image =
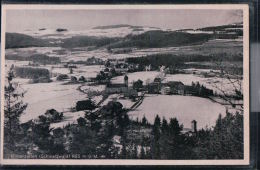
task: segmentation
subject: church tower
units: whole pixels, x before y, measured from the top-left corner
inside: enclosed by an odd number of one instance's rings
[[[197,133],[197,122],[198,121],[194,120],[191,122],[192,132]]]

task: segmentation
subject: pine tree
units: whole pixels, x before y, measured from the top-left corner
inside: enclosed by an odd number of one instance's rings
[[[141,159],[145,159],[145,152],[143,144],[141,147],[140,158]]]
[[[13,66],[12,66],[9,71],[6,78],[7,78],[7,83],[5,86],[5,91],[4,98],[5,96],[4,116],[4,147],[5,149],[11,151],[9,152],[13,152],[17,150],[16,145],[18,139],[18,135],[20,132],[20,117],[24,112],[25,108],[26,110],[27,104],[23,103],[22,99],[24,95],[24,92],[20,92],[17,84],[13,83],[14,74],[13,70]]]
[[[169,153],[169,141],[168,143],[169,137],[169,126],[167,120],[163,117],[161,129],[160,145],[161,147],[161,158],[163,159],[167,159],[167,156],[169,155],[168,151]]]
[[[160,144],[159,142],[161,133],[160,135],[160,132],[161,120],[159,116],[157,114],[156,116],[153,127],[152,132],[153,136],[152,143],[151,149],[152,147],[152,157],[155,159],[160,159],[161,152],[160,149]]]
[[[168,132],[169,128],[167,120],[166,121],[165,117],[163,117],[161,131],[162,129],[162,134],[165,134],[165,136]]]
[[[143,125],[141,126],[146,126],[148,122],[145,116],[143,116],[141,124]]]
[[[182,147],[184,143],[181,132],[182,128],[182,126],[180,126],[178,120],[176,118],[172,118],[170,119],[169,128],[169,153],[171,153],[167,156],[171,159],[178,159],[185,155],[182,154],[184,148]]]

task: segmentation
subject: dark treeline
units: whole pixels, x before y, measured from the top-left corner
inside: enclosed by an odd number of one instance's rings
[[[102,38],[91,36],[76,36],[62,40],[64,41],[61,45],[61,47],[67,48],[80,47],[92,46],[99,47],[104,46],[118,41],[122,38],[112,38],[102,37]]]
[[[228,28],[240,29],[244,27],[243,26],[242,24],[237,24],[233,25],[228,25],[216,26],[201,28],[197,30],[208,31],[219,31],[226,30]]]
[[[6,49],[11,48],[18,48],[35,47],[41,47],[48,46],[50,45],[48,41],[37,38],[35,38],[31,36],[23,34],[15,33],[6,33],[6,37],[5,46]]]
[[[186,62],[213,62],[211,63],[217,62],[215,63],[219,62],[228,61],[226,62],[233,61],[231,62],[237,61],[242,62],[243,58],[242,54],[240,55],[229,55],[225,53],[221,54],[223,55],[210,55],[206,56],[202,55],[184,55],[164,54],[157,54],[140,57],[130,58],[127,59],[127,62],[131,63],[138,64],[141,66],[145,66],[150,65],[155,68],[159,68],[157,67],[163,65],[167,67],[176,66],[177,68],[177,66],[181,68],[186,68],[187,66]],[[214,66],[210,65],[211,69]]]
[[[125,40],[114,44],[110,44],[109,48],[120,48],[129,47],[148,48],[157,48],[161,47],[178,46],[188,45],[201,44],[209,40],[211,35],[207,34],[191,34],[182,32],[166,31],[162,31],[158,30],[156,31],[148,31],[139,35],[131,35],[131,34],[125,37]]]
[[[50,64],[56,64],[61,62],[59,57],[50,57],[44,54],[36,54],[28,57],[29,61],[34,61],[32,62],[43,64],[43,65]]]
[[[42,68],[25,67],[15,67],[14,70],[16,76],[23,78],[28,78],[33,79],[41,77],[44,77],[49,78],[50,74],[48,69]]]
[[[47,111],[43,116],[39,116],[38,121],[30,121],[21,125],[16,132],[20,134],[15,140],[17,145],[9,146],[6,143],[5,154],[8,158],[9,153],[20,154],[31,154],[36,155],[45,154],[49,155],[58,154],[62,155],[67,154],[78,155],[78,159],[175,159],[243,159],[243,117],[239,114],[232,115],[228,113],[224,118],[219,117],[213,129],[200,130],[196,132],[183,132],[183,127],[176,118],[171,118],[169,122],[165,119],[162,119],[157,115],[152,126],[148,123],[145,117],[140,122],[130,120],[121,107],[121,104],[117,102],[111,102],[101,109],[101,115],[90,112],[86,112],[85,117],[81,117],[77,120],[77,124],[70,124],[62,128],[51,129],[49,124],[55,122],[54,113],[58,116],[57,112],[52,110],[52,115]],[[114,136],[118,136],[118,143],[115,143]],[[53,116],[48,118],[47,115]]]
[[[6,54],[5,59],[10,60],[27,61],[32,61],[36,63],[39,63],[44,65],[49,64],[55,64],[60,63],[60,58],[58,57],[50,57],[44,54],[35,54],[30,56],[26,57],[28,56],[11,55],[7,55]]]

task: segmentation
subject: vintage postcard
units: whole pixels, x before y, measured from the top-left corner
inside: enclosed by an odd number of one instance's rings
[[[3,5],[2,9],[1,110],[1,165],[177,165],[249,165],[249,10],[247,5],[240,4],[212,5],[200,5]]]

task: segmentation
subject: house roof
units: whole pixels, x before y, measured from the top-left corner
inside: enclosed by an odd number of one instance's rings
[[[107,84],[107,87],[111,88],[115,88],[126,87],[126,85],[124,84]]]
[[[154,79],[154,82],[161,82],[161,78],[158,78],[158,77]]]
[[[166,84],[171,85],[175,85],[173,86],[181,85],[185,85],[181,82],[179,81],[170,81]]]

